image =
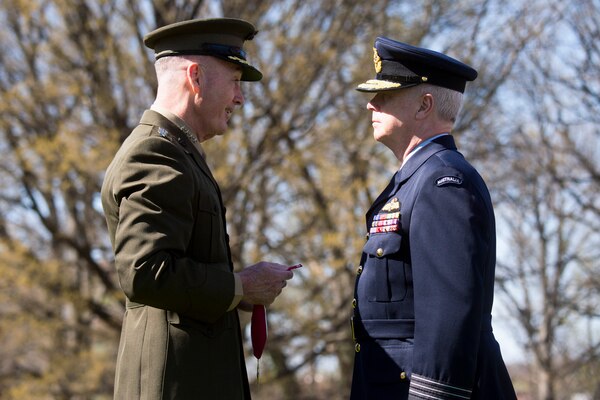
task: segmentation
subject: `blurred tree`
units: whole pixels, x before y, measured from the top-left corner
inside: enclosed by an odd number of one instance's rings
[[[0,19],[4,27],[0,41],[1,145],[4,154],[0,162],[1,177],[0,270],[3,277],[0,292],[0,338],[3,344],[0,365],[0,395],[4,398],[86,398],[103,394],[108,398],[112,389],[114,359],[122,311],[122,299],[111,263],[111,253],[98,197],[103,171],[120,141],[132,127],[130,113],[140,110],[139,102],[150,93],[147,87],[138,85],[150,71],[139,67],[140,44],[131,46],[116,39],[135,34],[138,26],[111,2],[59,1],[19,1],[0,4]]]
[[[353,91],[357,83],[372,77],[372,43],[376,36],[383,35],[444,51],[476,66],[481,75],[470,88],[456,133],[468,158],[480,163],[509,216],[520,210],[524,224],[541,208],[559,212],[559,200],[586,210],[580,221],[564,217],[563,238],[570,239],[568,228],[586,222],[590,233],[599,225],[595,154],[578,139],[577,124],[565,116],[553,121],[557,140],[545,142],[544,129],[522,129],[518,108],[509,109],[519,88],[545,88],[549,79],[576,93],[592,93],[574,108],[583,113],[587,106],[598,107],[597,52],[597,23],[588,9],[597,10],[597,1],[586,0],[559,19],[555,16],[566,8],[545,8],[525,0],[405,1],[196,0],[119,1],[115,0],[20,0],[0,3],[0,74],[0,208],[0,341],[0,398],[110,398],[123,299],[112,265],[112,255],[98,196],[104,170],[122,140],[127,136],[154,97],[156,85],[151,55],[142,44],[142,36],[157,26],[194,17],[227,16],[245,18],[255,23],[261,32],[249,46],[250,59],[265,73],[264,81],[244,85],[246,105],[235,118],[231,131],[204,146],[224,194],[236,268],[264,259],[306,265],[269,311],[270,335],[263,361],[261,385],[251,388],[259,396],[286,399],[347,399],[354,352],[348,327],[355,272],[365,231],[363,214],[397,167],[391,152],[373,142],[366,104],[369,98]],[[572,58],[571,70],[591,77],[585,80],[565,79],[555,61],[539,65],[553,51],[550,33],[560,24],[571,28],[576,48],[588,48],[591,62],[581,63]],[[526,170],[530,166],[521,164],[524,151],[541,140],[548,152],[530,179],[547,174],[550,165],[555,173],[537,185],[538,192],[551,188],[559,193],[554,198],[534,197],[531,188],[510,172],[513,167]],[[587,303],[570,304],[589,311],[589,319],[597,317],[598,280],[584,280],[598,270],[590,257],[586,262],[568,260],[589,267],[581,282],[589,287]],[[576,251],[554,239],[533,241],[530,236],[525,243],[538,245],[539,253],[520,252],[531,265],[542,251]],[[561,101],[576,99],[548,89],[544,112],[562,109]],[[589,172],[574,186],[568,165]],[[571,160],[552,160],[555,145]],[[589,123],[589,137],[597,143],[597,124]],[[505,259],[506,274],[518,271],[511,259]],[[598,113],[580,114],[580,120],[597,121]],[[529,122],[538,127],[550,122],[539,118]],[[532,75],[514,74],[516,66]]]
[[[598,44],[600,3],[596,1],[583,1],[573,8],[562,2],[531,4],[539,10],[539,37],[531,42],[517,69],[519,75],[511,92],[518,100],[505,107],[504,114],[514,119],[504,127],[508,135],[507,145],[502,153],[505,167],[496,177],[503,176],[504,185],[497,190],[503,223],[499,229],[506,239],[506,249],[499,265],[500,287],[508,301],[508,312],[516,317],[515,324],[522,332],[521,341],[533,361],[532,390],[538,400],[564,399],[577,392],[592,393],[600,383],[598,376],[591,378],[589,372],[597,368],[600,358],[600,337],[598,331],[600,320],[600,287],[597,277],[600,272],[600,228],[598,192],[600,188],[598,163],[600,138],[598,112],[600,108],[600,81],[596,65],[600,58]]]

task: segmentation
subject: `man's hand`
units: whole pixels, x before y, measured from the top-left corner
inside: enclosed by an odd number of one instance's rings
[[[281,294],[283,288],[287,285],[286,281],[292,278],[294,274],[289,270],[289,266],[263,261],[248,267],[238,273],[241,279],[244,293],[243,300],[248,303],[268,305],[272,303],[279,294]]]

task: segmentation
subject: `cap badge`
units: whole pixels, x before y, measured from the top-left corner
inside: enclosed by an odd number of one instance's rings
[[[373,58],[374,60],[374,64],[376,72],[376,73],[380,73],[382,69],[382,64],[381,59],[378,54],[377,50],[374,46],[373,48],[374,54]]]

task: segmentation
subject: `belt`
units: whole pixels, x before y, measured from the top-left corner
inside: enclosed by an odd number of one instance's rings
[[[414,338],[415,319],[399,319],[393,320],[381,319],[363,320],[352,317],[350,322],[354,341],[366,338],[377,339],[399,339]],[[492,332],[491,322],[492,318],[491,314],[483,316],[481,324],[481,332]]]
[[[363,320],[356,318],[351,318],[351,324],[354,341],[365,338],[380,339],[395,339],[414,338],[414,319],[380,320]]]

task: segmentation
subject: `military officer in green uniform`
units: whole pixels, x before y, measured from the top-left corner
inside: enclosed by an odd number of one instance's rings
[[[157,96],[150,109],[145,111],[139,123],[124,142],[107,170],[102,189],[102,202],[114,251],[119,283],[126,297],[126,308],[118,353],[115,387],[115,399],[250,399],[237,309],[250,310],[252,304],[271,304],[293,275],[286,265],[261,262],[234,273],[225,220],[225,212],[219,188],[204,158],[201,142],[224,133],[232,114],[244,101],[239,81],[259,81],[263,75],[248,62],[243,44],[254,37],[256,31],[253,25],[243,20],[222,18],[185,21],[162,27],[145,36],[144,44],[155,51],[158,85]]]

